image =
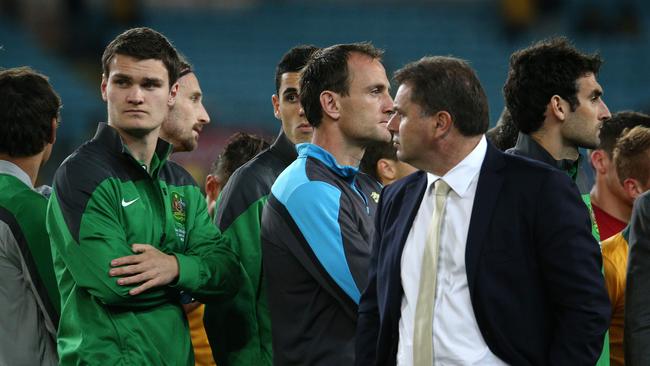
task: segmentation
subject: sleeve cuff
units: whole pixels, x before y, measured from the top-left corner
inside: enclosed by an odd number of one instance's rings
[[[178,263],[179,271],[178,279],[171,287],[182,289],[190,290],[191,291],[199,287],[200,278],[199,269],[199,265],[195,258],[178,253],[174,253]]]

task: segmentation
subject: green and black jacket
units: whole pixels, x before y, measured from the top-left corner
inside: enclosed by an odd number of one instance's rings
[[[182,293],[188,293],[201,302],[221,301],[235,293],[241,281],[240,264],[225,239],[210,222],[205,203],[199,188],[188,173],[175,163],[166,161],[172,146],[159,139],[151,164],[150,175],[129,152],[116,130],[105,124],[100,124],[96,135],[66,159],[56,172],[52,196],[48,207],[47,226],[52,241],[54,266],[61,295],[61,315],[58,334],[58,349],[61,365],[91,364],[99,365],[194,365],[187,322],[181,306]],[[108,276],[111,260],[133,254],[130,246],[135,243],[150,244],[165,253],[175,255],[179,265],[179,275],[176,282],[167,286],[155,288],[135,297],[127,292],[135,286],[118,286],[115,278]]]
[[[272,347],[270,318],[262,276],[262,265],[260,235],[262,210],[277,176],[296,159],[297,153],[292,143],[282,131],[270,148],[264,151],[235,171],[222,191],[217,207],[215,222],[224,235],[228,237],[233,249],[239,256],[248,276],[246,281],[232,301],[210,304],[206,308],[204,319],[207,333],[216,363],[221,366],[242,365],[240,366],[256,365],[263,366],[272,364]]]
[[[0,365],[58,365],[56,350],[56,331],[59,319],[59,295],[53,268],[49,237],[46,230],[45,218],[48,199],[35,190],[29,177],[21,168],[9,161],[0,160],[0,310]]]

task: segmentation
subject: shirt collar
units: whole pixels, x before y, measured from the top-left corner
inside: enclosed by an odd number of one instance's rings
[[[459,163],[441,177],[431,173],[427,173],[427,177],[428,187],[432,187],[433,183],[437,180],[441,178],[445,181],[456,194],[462,198],[466,195],[469,187],[474,177],[479,173],[487,151],[487,141],[484,134],[474,149]]]
[[[343,166],[338,164],[334,156],[326,150],[317,145],[309,143],[304,143],[296,145],[299,159],[300,158],[310,157],[319,160],[338,175],[345,178],[354,178],[359,171],[357,167],[349,166]]]
[[[578,167],[581,159],[581,154],[579,154],[577,160],[567,159],[556,160],[550,153],[529,135],[520,132],[514,149],[523,153],[523,155],[546,163],[559,169],[568,172]],[[575,175],[573,178],[575,181]]]
[[[13,176],[18,179],[26,185],[32,189],[34,188],[31,180],[28,174],[15,164],[9,161],[4,160],[0,160],[0,174],[5,174]]]

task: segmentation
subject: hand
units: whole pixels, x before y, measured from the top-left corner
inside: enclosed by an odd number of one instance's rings
[[[178,277],[179,271],[178,263],[175,256],[165,254],[149,244],[132,244],[132,251],[138,254],[118,258],[111,261],[111,266],[116,268],[110,269],[109,274],[112,277],[123,277],[117,280],[118,285],[126,286],[129,285],[142,284],[130,290],[129,294],[135,296],[151,288],[167,285],[173,281]]]

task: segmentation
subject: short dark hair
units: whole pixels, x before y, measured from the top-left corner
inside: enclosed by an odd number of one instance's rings
[[[352,53],[357,53],[365,55],[373,59],[380,59],[383,55],[383,50],[376,48],[371,44],[367,42],[362,43],[344,44],[335,45],[320,50],[315,53],[307,64],[303,71],[300,81],[300,100],[308,121],[312,126],[317,127],[321,122],[323,115],[322,108],[320,102],[320,95],[323,91],[328,90],[344,96],[348,96],[350,83],[349,76],[348,59]]]
[[[150,28],[144,27],[130,29],[117,36],[114,40],[109,43],[102,56],[102,70],[105,77],[108,77],[110,70],[110,63],[116,54],[118,54],[132,57],[138,60],[142,60],[153,59],[162,61],[168,71],[169,83],[170,88],[177,80],[181,71],[181,61],[177,51],[169,40],[162,34]]]
[[[626,129],[616,143],[613,154],[614,158],[614,162],[621,184],[628,178],[636,179],[646,185],[650,176],[650,128],[642,126],[637,126],[631,129]]]
[[[225,185],[234,171],[242,165],[246,163],[260,152],[269,147],[269,143],[262,138],[255,135],[242,132],[238,132],[230,136],[222,152],[213,163],[209,173],[220,178],[222,185]]]
[[[186,57],[180,53],[179,54],[179,73],[178,77],[179,79],[184,76],[186,75],[194,72],[192,65]]]
[[[650,127],[650,116],[643,113],[628,111],[624,111],[613,114],[612,117],[604,121],[603,122],[600,128],[599,136],[600,142],[597,148],[606,152],[610,158],[613,158],[613,151],[617,140],[622,134],[625,129],[629,129],[639,125],[646,127]]]
[[[52,142],[52,120],[59,117],[59,113],[61,106],[61,100],[48,81],[47,77],[34,71],[28,67],[20,67],[0,71],[0,131],[0,152],[13,157],[26,157],[35,155],[42,151],[47,143]]]
[[[597,75],[603,61],[598,53],[589,55],[580,52],[564,37],[557,37],[538,42],[524,49],[517,51],[511,55],[508,75],[503,89],[507,108],[509,109],[515,123],[523,133],[530,134],[540,129],[543,123],[547,106],[552,96],[557,95],[568,101],[573,111],[580,105],[576,95],[578,90],[577,79],[591,73]]]
[[[510,114],[507,108],[504,108],[495,127],[489,129],[486,133],[486,137],[498,150],[505,151],[515,146],[518,138],[519,131],[517,127],[514,123]]]
[[[452,117],[455,126],[463,136],[473,136],[485,133],[489,125],[488,106],[486,94],[475,72],[466,61],[457,58],[441,56],[425,57],[409,64],[395,72],[394,78],[398,84],[405,84],[411,87],[411,101],[419,105],[425,116],[430,116],[440,111],[447,111]]]
[[[276,94],[279,94],[281,83],[281,79],[283,74],[291,72],[299,72],[304,68],[314,53],[321,48],[311,45],[300,45],[292,48],[283,55],[279,63],[277,64],[275,74],[275,80]]]
[[[381,180],[377,173],[377,162],[381,159],[389,159],[397,162],[396,150],[392,142],[381,142],[375,142],[367,147],[364,154],[359,167],[361,171],[373,177],[376,181],[380,182]]]

